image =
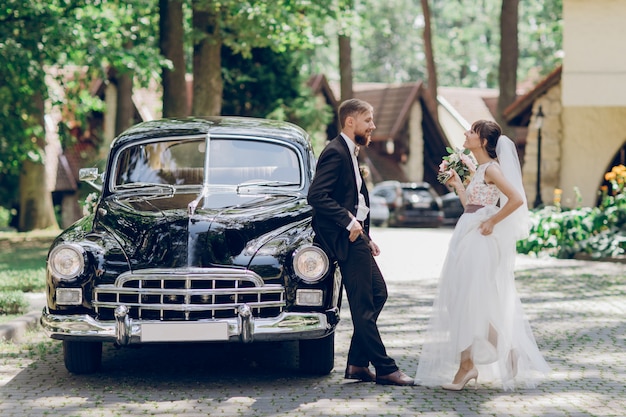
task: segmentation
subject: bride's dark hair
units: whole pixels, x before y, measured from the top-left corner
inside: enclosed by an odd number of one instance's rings
[[[497,157],[496,151],[496,147],[498,140],[501,135],[501,128],[496,122],[485,120],[479,120],[474,122],[471,128],[472,131],[478,134],[481,139],[487,139],[487,144],[485,149],[490,157],[496,159]]]

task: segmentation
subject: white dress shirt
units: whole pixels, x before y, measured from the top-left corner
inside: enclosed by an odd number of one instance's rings
[[[360,192],[362,184],[362,178],[360,174],[359,169],[358,161],[355,150],[357,149],[357,145],[349,138],[345,134],[341,133],[341,136],[344,140],[349,148],[353,164],[353,169],[355,177],[357,187],[358,197],[358,205],[356,217],[352,219],[351,223],[347,226],[347,230],[350,230],[356,221],[360,221],[362,222],[366,219],[369,212],[369,209],[366,204],[364,195]]]

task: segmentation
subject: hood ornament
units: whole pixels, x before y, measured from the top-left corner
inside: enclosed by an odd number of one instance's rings
[[[207,131],[205,139],[205,146],[204,167],[203,184],[202,189],[199,195],[192,201],[188,205],[188,216],[194,216],[195,212],[200,201],[208,196],[209,192],[209,177],[210,155],[210,148],[211,138],[210,131]]]

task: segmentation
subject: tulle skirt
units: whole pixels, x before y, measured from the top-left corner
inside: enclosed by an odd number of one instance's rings
[[[494,384],[508,390],[521,386],[534,387],[550,369],[538,348],[515,288],[514,277],[514,267],[516,252],[515,241],[504,222],[495,225],[492,235],[484,236],[477,230],[480,223],[493,215],[498,207],[487,206],[473,213],[464,213],[455,227],[441,274],[438,294],[435,299],[419,362],[416,377],[417,383],[428,386],[438,386],[452,381],[459,367],[461,352],[470,349],[471,356],[478,370],[481,385],[485,382]]]

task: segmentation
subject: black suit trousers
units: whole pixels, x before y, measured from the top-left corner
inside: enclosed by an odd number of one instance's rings
[[[387,288],[381,272],[367,244],[360,238],[349,244],[347,260],[338,262],[346,292],[351,313],[354,329],[348,354],[348,364],[356,366],[367,366],[372,363],[378,375],[385,375],[395,372],[398,368],[394,360],[387,355],[385,347],[381,339],[377,325],[377,319],[387,299]]]

